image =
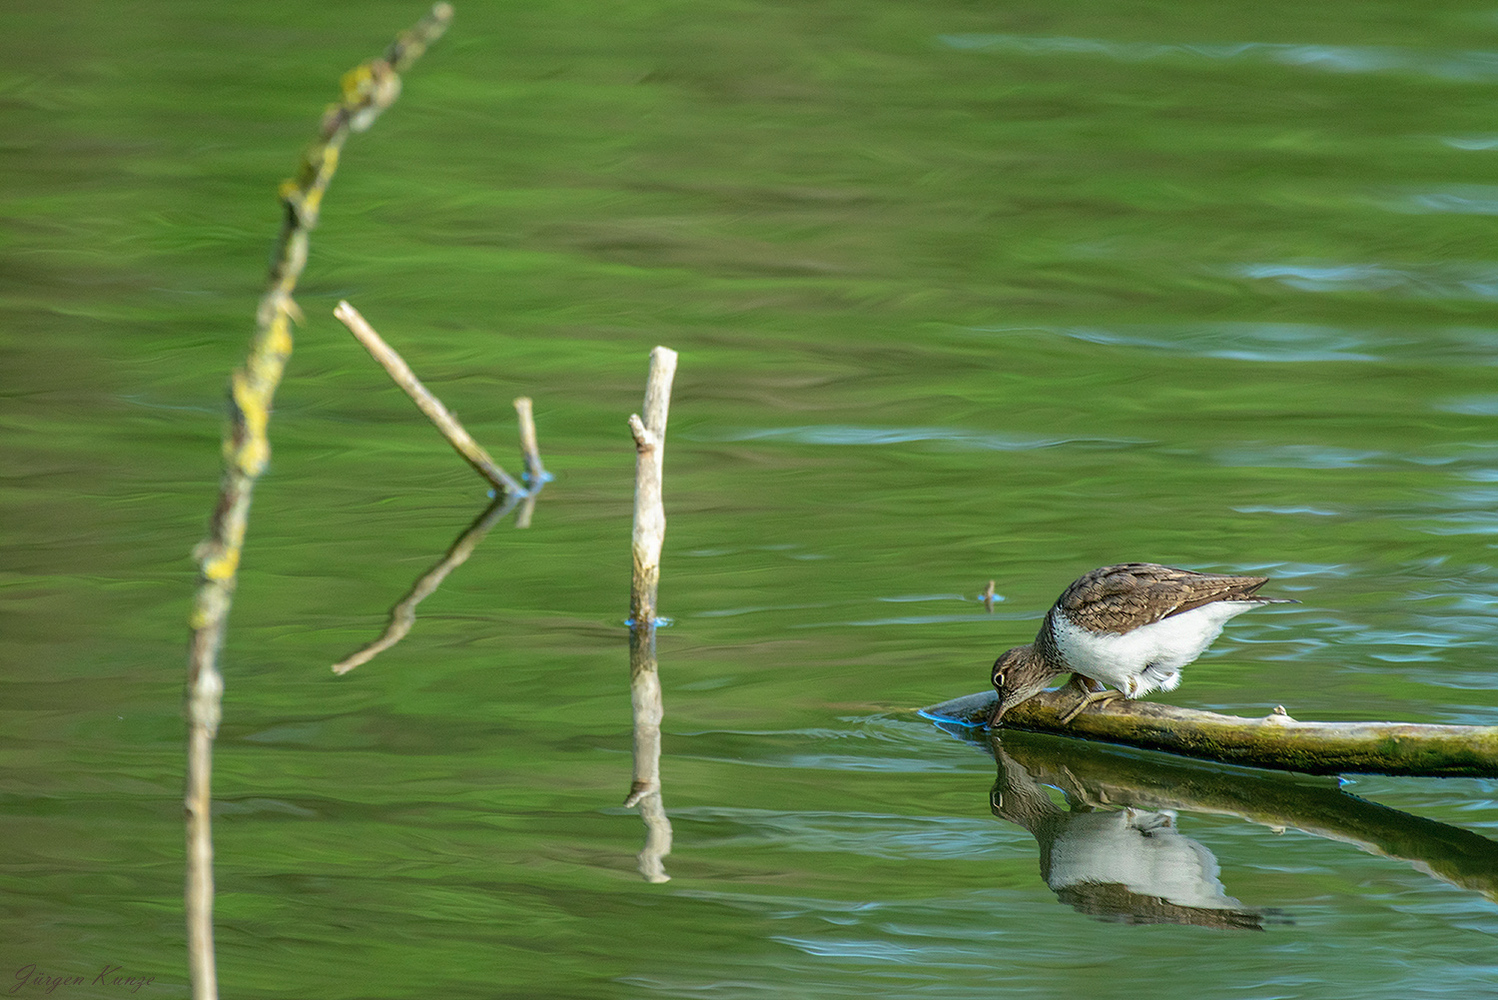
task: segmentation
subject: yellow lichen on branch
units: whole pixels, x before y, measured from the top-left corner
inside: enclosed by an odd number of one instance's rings
[[[1074,693],[1061,689],[1041,693],[1005,713],[1003,727],[1066,736],[1168,752],[1232,764],[1316,774],[1367,773],[1432,776],[1498,776],[1498,727],[1435,725],[1389,722],[1315,722],[1292,719],[1281,707],[1262,718],[1246,718],[1127,699],[1088,709],[1068,723],[1059,721],[1074,701]],[[992,690],[922,709],[927,717],[971,727],[984,723],[993,709],[996,695]]]
[[[397,38],[381,59],[372,60],[346,75],[341,101],[330,106],[322,118],[317,139],[304,153],[296,177],[279,186],[285,212],[246,363],[231,378],[220,497],[211,521],[209,537],[194,550],[201,572],[190,621],[192,628],[185,701],[189,735],[185,807],[188,848],[186,903],[192,987],[195,1000],[218,996],[212,941],[212,854],[209,824],[211,749],[218,725],[223,682],[216,663],[232,601],[254,483],[269,463],[270,449],[267,432],[273,399],[294,344],[290,325],[301,316],[291,296],[307,260],[308,236],[348,134],[368,127],[399,93],[399,73],[444,32],[452,16],[452,6],[439,2],[421,22]]]

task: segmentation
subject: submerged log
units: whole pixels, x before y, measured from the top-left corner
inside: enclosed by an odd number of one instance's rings
[[[1088,709],[1068,724],[1059,721],[1075,700],[1075,692],[1064,688],[1042,693],[1008,710],[1001,728],[1046,733],[1166,752],[1232,764],[1322,775],[1364,773],[1403,776],[1498,777],[1498,727],[1484,727],[1383,722],[1310,722],[1294,720],[1281,709],[1263,718],[1253,719],[1123,699]],[[921,709],[925,717],[977,729],[986,723],[998,696],[990,690]]]

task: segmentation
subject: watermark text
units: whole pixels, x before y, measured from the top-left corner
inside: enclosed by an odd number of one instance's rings
[[[16,969],[13,983],[7,991],[11,995],[52,994],[61,987],[80,986],[100,986],[120,988],[131,993],[137,993],[142,987],[154,984],[155,977],[125,974],[122,966],[106,964],[98,974],[91,979],[78,975],[53,975],[39,969],[34,962]]]

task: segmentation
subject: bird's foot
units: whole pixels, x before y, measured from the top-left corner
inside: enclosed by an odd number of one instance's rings
[[[1076,703],[1063,714],[1059,720],[1060,724],[1068,724],[1084,710],[1090,706],[1125,698],[1122,692],[1110,689],[1100,690],[1083,690]]]

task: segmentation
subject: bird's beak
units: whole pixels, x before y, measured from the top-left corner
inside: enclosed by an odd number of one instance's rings
[[[1006,701],[1004,695],[1000,693],[992,713],[988,721],[986,728],[992,729],[998,726],[1002,717],[1009,706]]]

